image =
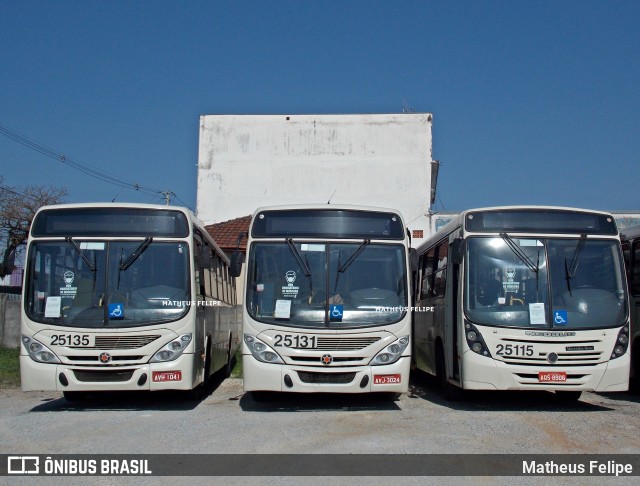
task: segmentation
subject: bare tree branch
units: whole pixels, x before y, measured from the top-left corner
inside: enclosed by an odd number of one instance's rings
[[[53,186],[28,186],[21,188],[6,186],[0,186],[0,225],[1,239],[5,240],[6,254],[15,249],[26,242],[31,224],[37,210],[42,206],[61,203],[67,194],[67,189]],[[4,268],[3,264],[0,270],[0,278],[12,272],[13,268]],[[13,267],[12,261],[9,266]]]

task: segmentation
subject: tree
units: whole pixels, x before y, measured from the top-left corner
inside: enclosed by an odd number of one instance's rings
[[[25,244],[28,236],[31,223],[38,209],[42,206],[61,203],[67,194],[66,188],[50,186],[27,186],[22,189],[0,185],[0,226],[1,238],[7,242],[3,260],[0,266],[0,278],[10,274],[14,268],[15,255],[19,250],[20,246]]]

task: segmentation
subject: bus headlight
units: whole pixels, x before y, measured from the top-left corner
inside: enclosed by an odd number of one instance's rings
[[[614,348],[611,354],[611,359],[614,359],[620,357],[626,353],[628,348],[629,338],[629,326],[623,326],[619,332],[617,338]]]
[[[491,357],[491,355],[481,334],[471,323],[465,322],[465,335],[467,343],[470,349],[474,352],[482,356]]]
[[[36,362],[47,363],[61,363],[60,359],[48,348],[41,343],[29,337],[22,335],[22,343],[30,357]]]
[[[191,341],[192,339],[192,332],[187,334],[184,334],[173,340],[156,352],[154,356],[150,359],[149,363],[165,362],[174,360],[181,356]]]
[[[409,343],[409,336],[403,336],[387,346],[374,357],[370,363],[370,365],[385,365],[394,363],[400,358],[403,352],[407,347]]]
[[[254,335],[244,334],[244,342],[255,359],[262,362],[284,364],[283,360],[276,351],[265,343],[253,336]]]

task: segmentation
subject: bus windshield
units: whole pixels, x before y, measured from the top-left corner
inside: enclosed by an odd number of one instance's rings
[[[626,297],[619,249],[616,241],[579,238],[571,239],[512,238],[504,234],[499,237],[472,237],[467,240],[465,292],[465,315],[471,321],[480,325],[534,328],[550,328],[556,330],[617,327],[623,324],[626,317]]]
[[[290,240],[286,242],[253,243],[247,268],[247,309],[254,319],[264,322],[293,327],[323,327],[336,328],[378,326],[399,321],[405,315],[407,303],[406,268],[404,246],[391,244],[371,244],[368,239],[358,243],[305,243]]]
[[[62,241],[37,241],[32,244],[29,251],[26,280],[25,309],[28,317],[34,321],[54,325],[87,328],[106,327],[115,328],[147,325],[174,320],[183,316],[189,307],[185,305],[189,295],[189,253],[187,242],[158,242],[150,238],[140,241],[88,241],[76,240],[69,237]]]

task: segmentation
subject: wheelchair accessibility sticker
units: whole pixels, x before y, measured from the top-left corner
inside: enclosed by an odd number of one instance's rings
[[[330,305],[330,309],[329,311],[330,317],[330,321],[342,321],[343,315],[343,305]]]
[[[108,315],[109,319],[123,319],[124,317],[124,305],[121,303],[113,303],[108,305]]]
[[[568,324],[568,320],[567,311],[561,310],[559,310],[554,312],[554,323],[557,325],[566,325]]]

